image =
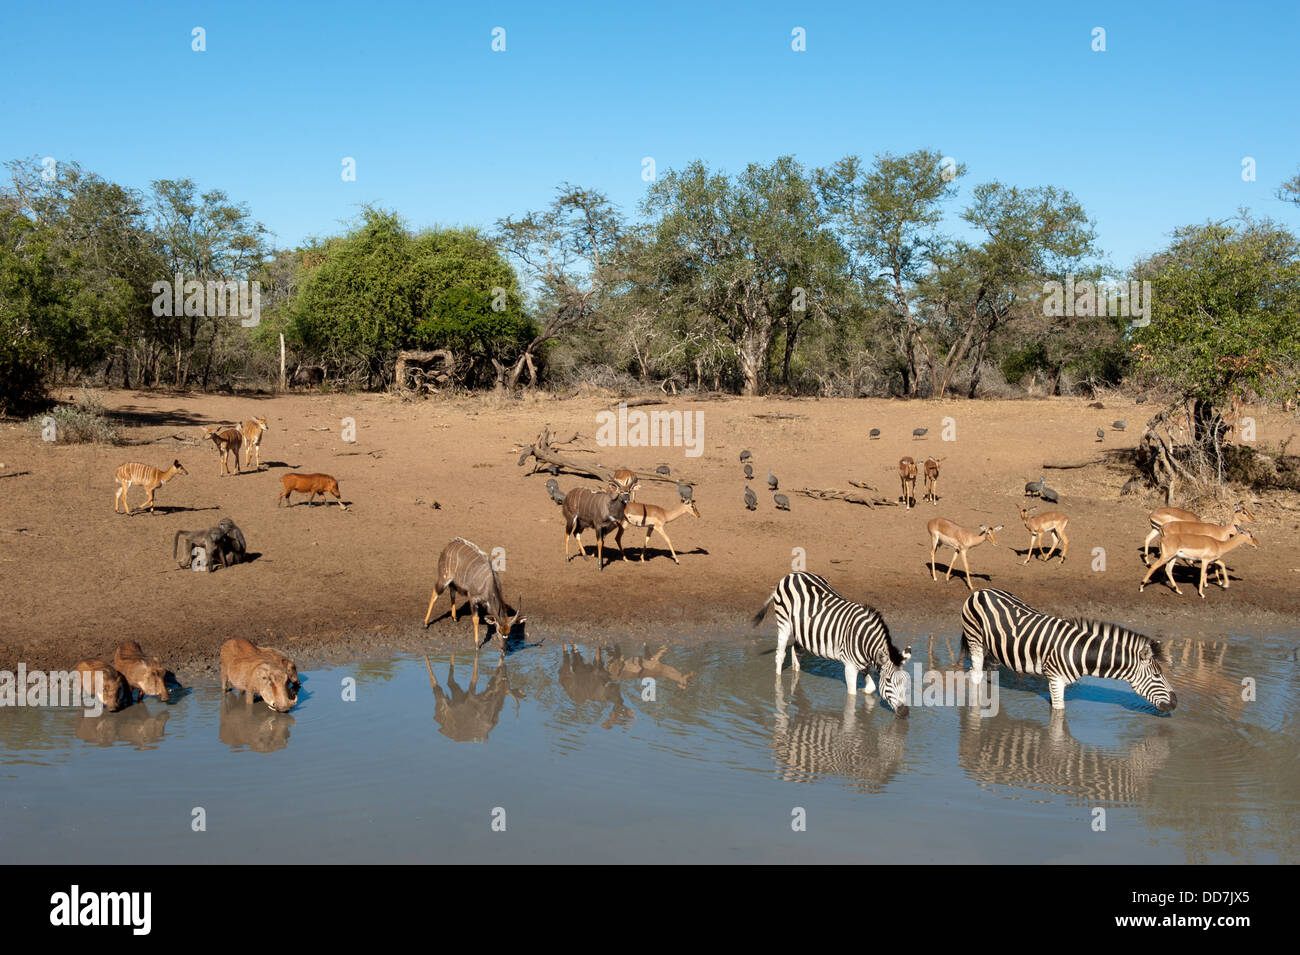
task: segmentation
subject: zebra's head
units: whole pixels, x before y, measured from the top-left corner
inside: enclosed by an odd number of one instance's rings
[[[880,690],[882,698],[894,710],[896,718],[906,718],[910,712],[906,701],[907,697],[908,682],[902,666],[911,656],[910,645],[902,654],[895,648],[891,639],[886,636],[888,659],[880,666]]]
[[[1154,705],[1159,712],[1168,713],[1175,709],[1177,702],[1176,695],[1162,669],[1164,658],[1161,643],[1151,639],[1138,648],[1136,665],[1130,682],[1136,692]]]

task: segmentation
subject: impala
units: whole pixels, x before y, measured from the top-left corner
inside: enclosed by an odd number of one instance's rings
[[[1180,558],[1193,562],[1199,560],[1202,564],[1198,592],[1203,600],[1208,567],[1218,564],[1221,588],[1228,589],[1227,571],[1222,559],[1226,554],[1247,541],[1254,547],[1259,547],[1258,539],[1238,525],[1234,529],[1234,534],[1225,541],[1219,541],[1207,536],[1175,534],[1163,536],[1160,543],[1160,560],[1150,567],[1139,588],[1140,593],[1155,572],[1163,566],[1170,584],[1176,593],[1182,595],[1172,575],[1173,564]]]
[[[956,557],[960,556],[965,570],[967,587],[973,592],[967,558],[967,550],[987,540],[998,547],[994,532],[1002,529],[1002,524],[991,528],[982,524],[977,532],[972,532],[949,520],[937,517],[928,522],[927,527],[932,542],[930,563],[933,581],[938,581],[935,566],[935,555],[940,546],[952,547],[954,551],[954,558],[950,562],[945,581],[949,580],[956,561]]]
[[[1045,560],[1050,562],[1053,553],[1059,545],[1061,547],[1060,558],[1062,565],[1068,551],[1069,540],[1065,533],[1069,518],[1060,512],[1050,511],[1035,516],[1032,512],[1037,508],[1026,508],[1022,505],[1019,509],[1021,518],[1031,535],[1031,540],[1024,564],[1028,564],[1033,555],[1035,545],[1042,554],[1044,538],[1050,534],[1052,538],[1052,547],[1046,552]]]

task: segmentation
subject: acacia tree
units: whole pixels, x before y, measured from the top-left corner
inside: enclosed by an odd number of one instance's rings
[[[182,281],[213,281],[244,280],[269,255],[265,227],[253,218],[246,204],[233,202],[224,191],[216,189],[201,193],[191,179],[157,180],[152,183],[152,230],[157,252],[167,270],[165,278],[172,281],[180,274]],[[152,316],[152,337],[172,350],[174,384],[183,388],[190,378],[196,358],[203,364],[198,375],[206,388],[220,342],[238,333],[239,323],[217,315]]]
[[[1171,245],[1137,266],[1137,278],[1150,280],[1152,295],[1150,325],[1136,330],[1133,348],[1138,367],[1177,389],[1181,400],[1191,404],[1190,440],[1194,453],[1216,463],[1216,475],[1221,478],[1222,462],[1220,442],[1224,425],[1217,409],[1232,395],[1247,390],[1268,398],[1291,397],[1300,381],[1300,242],[1292,232],[1266,219],[1255,219],[1243,211],[1237,219],[1187,226],[1176,230]]]
[[[514,392],[525,369],[529,372],[529,386],[537,384],[537,361],[543,347],[556,339],[579,334],[589,329],[620,281],[618,254],[626,226],[618,210],[602,193],[563,183],[548,209],[526,213],[523,217],[499,219],[493,236],[500,250],[518,262],[534,295],[537,329],[508,370],[499,361],[497,383]]]
[[[941,366],[932,366],[932,375],[938,377],[934,395],[943,397],[960,365],[970,357],[969,398],[975,397],[990,339],[1003,323],[1024,309],[1033,307],[1045,280],[1062,280],[1069,273],[1085,278],[1099,273],[1093,262],[1095,232],[1081,205],[1069,192],[1050,187],[1019,188],[992,182],[975,187],[972,203],[961,216],[987,236],[978,246],[955,241],[935,256],[936,267],[923,284],[933,321],[945,326],[950,343]]]
[[[900,157],[887,153],[877,156],[869,171],[855,155],[843,158],[816,176],[821,197],[854,257],[854,274],[869,292],[877,281],[885,283],[891,304],[889,328],[900,355],[904,394],[917,396],[920,384],[918,349],[925,353],[924,361],[931,369],[931,388],[935,387],[932,356],[914,300],[914,287],[932,265],[932,255],[940,241],[935,231],[942,218],[941,202],[956,194],[956,179],[965,173],[964,164],[944,168],[942,155],[936,151],[921,149]]]
[[[803,316],[797,315],[793,289],[804,288],[803,301],[821,309],[834,293],[824,278],[844,256],[816,196],[812,181],[792,157],[783,155],[769,165],[751,164],[733,180],[697,161],[680,171],[670,171],[652,184],[642,208],[651,217],[648,272],[678,313],[704,315],[717,324],[734,348],[743,394],[757,395],[762,384],[774,328],[785,331],[788,352],[792,352]]]

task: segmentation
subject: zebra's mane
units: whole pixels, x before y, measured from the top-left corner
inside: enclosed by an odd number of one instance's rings
[[[889,658],[892,664],[897,667],[901,667],[905,661],[903,654],[896,647],[893,642],[891,631],[881,615],[877,611],[876,616],[884,632],[885,643],[888,651]]]
[[[1074,618],[1070,621],[1089,635],[1101,637],[1112,636],[1131,636],[1145,642],[1150,646],[1154,660],[1158,662],[1164,662],[1163,648],[1159,642],[1137,631],[1119,624],[1082,618]]]

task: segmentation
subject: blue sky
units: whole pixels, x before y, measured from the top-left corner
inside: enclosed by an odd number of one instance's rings
[[[191,3],[5,4],[0,10],[0,159],[37,155],[76,161],[112,180],[144,189],[152,179],[189,177],[247,203],[283,247],[338,231],[367,201],[397,209],[412,226],[493,223],[498,217],[544,206],[562,180],[602,190],[630,213],[644,193],[641,159],[653,156],[660,171],[699,158],[728,171],[789,152],[810,167],[847,155],[932,147],[968,165],[958,205],[976,183],[993,179],[1022,186],[1053,184],[1073,191],[1097,222],[1100,245],[1119,267],[1162,246],[1175,226],[1231,215],[1242,205],[1300,228],[1300,215],[1273,193],[1300,165],[1300,3],[1024,3],[982,11],[970,3],[656,3]],[[342,157],[356,158],[356,182],[341,181]],[[506,52],[491,52],[491,30],[506,28]],[[191,51],[191,29],[205,29],[207,52]],[[791,51],[792,28],[805,28],[807,51]],[[1106,29],[1106,52],[1091,50],[1093,27]],[[1255,158],[1257,181],[1243,182],[1241,162]]]

